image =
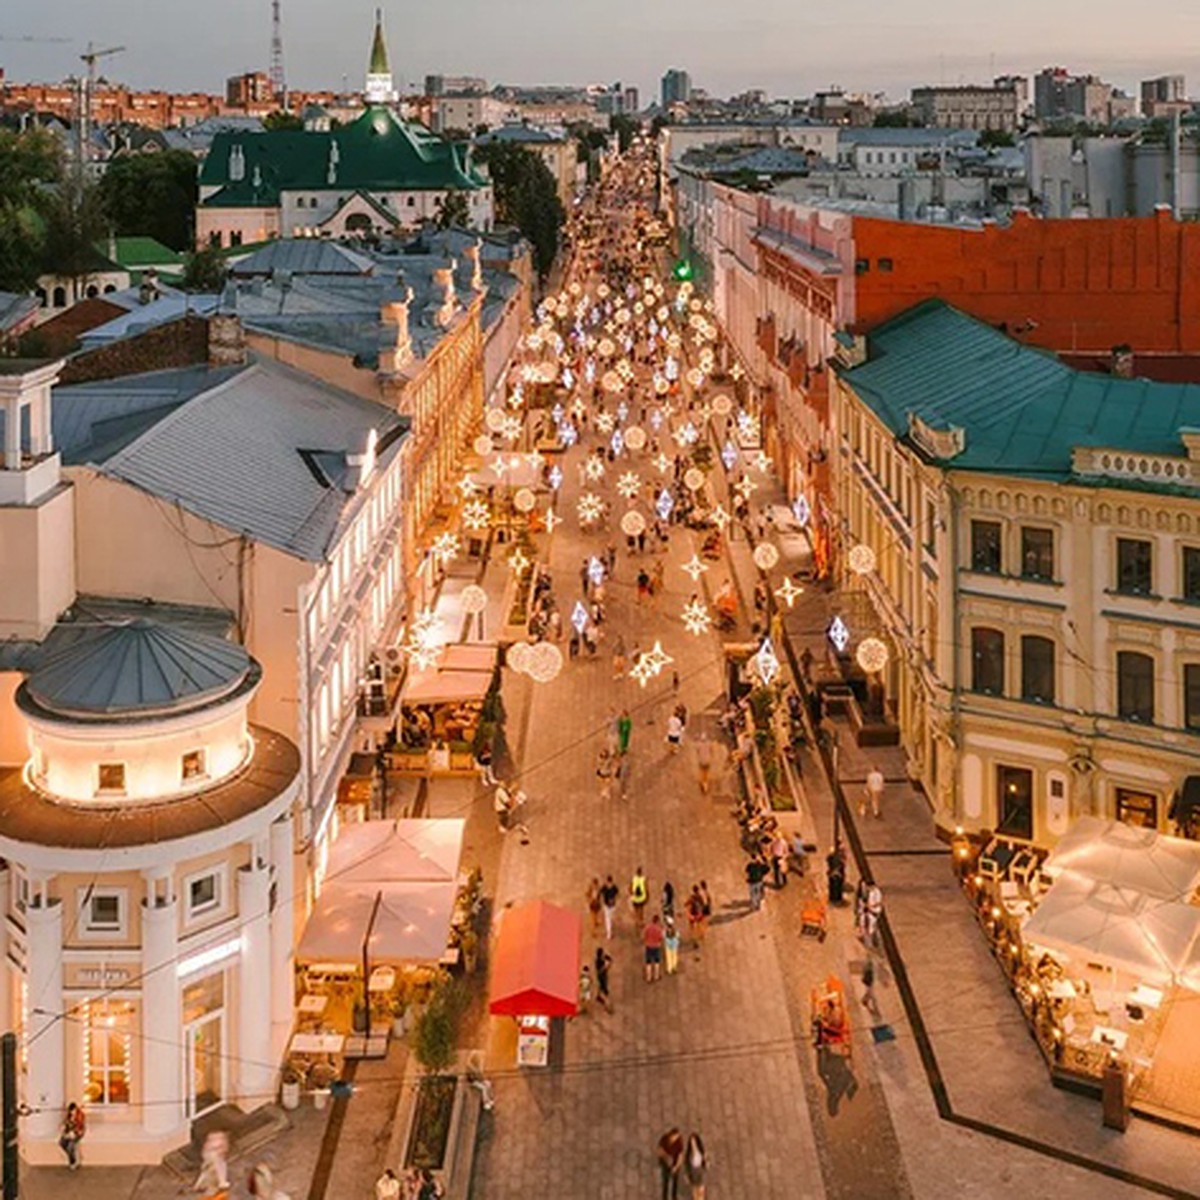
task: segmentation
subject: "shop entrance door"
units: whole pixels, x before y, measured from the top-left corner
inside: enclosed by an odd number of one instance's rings
[[[185,1065],[187,1116],[194,1119],[224,1102],[226,1092],[224,1006],[224,973],[222,972],[184,988],[183,997],[185,1032]]]

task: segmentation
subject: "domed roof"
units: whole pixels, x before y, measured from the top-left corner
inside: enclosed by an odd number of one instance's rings
[[[187,710],[200,707],[233,691],[257,667],[244,648],[220,638],[144,619],[94,629],[44,660],[30,675],[21,689],[40,707],[57,715],[115,719]]]

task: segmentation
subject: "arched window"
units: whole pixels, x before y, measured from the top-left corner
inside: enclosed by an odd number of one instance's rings
[[[971,629],[972,670],[972,690],[994,695],[1002,695],[1004,691],[1004,634],[998,630],[980,627]]]
[[[66,288],[60,285],[53,288],[53,307],[58,308],[62,308],[66,306]]]
[[[87,286],[85,294],[87,298],[95,298],[99,295],[99,291],[97,285],[91,284]]]

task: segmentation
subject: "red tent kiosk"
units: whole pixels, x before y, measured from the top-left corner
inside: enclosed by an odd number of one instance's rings
[[[512,1016],[518,1020],[519,1031],[517,1056],[519,1065],[544,1066],[548,1059],[550,1019],[574,1015],[578,1010],[578,981],[580,970],[581,920],[576,912],[541,901],[535,901],[506,912],[501,923],[493,965],[489,1005],[490,1014]]]

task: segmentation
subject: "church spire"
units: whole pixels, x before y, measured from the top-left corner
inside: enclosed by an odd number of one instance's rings
[[[382,8],[377,8],[373,40],[366,81],[365,97],[368,104],[386,104],[394,102],[397,98],[393,85],[386,42],[384,37]]]

